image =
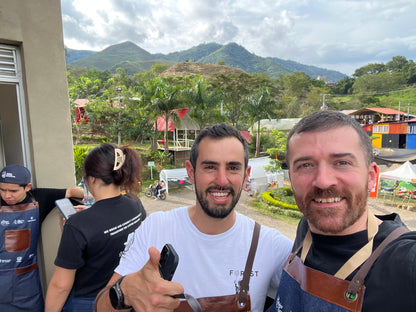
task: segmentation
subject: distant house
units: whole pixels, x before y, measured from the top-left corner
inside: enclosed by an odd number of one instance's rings
[[[173,147],[169,146],[169,150],[173,152],[175,165],[180,166],[184,166],[185,162],[189,157],[190,150],[194,139],[191,139],[191,137],[196,138],[198,129],[200,131],[200,126],[194,121],[190,118],[189,113],[189,108],[184,108],[182,109],[175,109],[173,110],[177,115],[180,121],[175,123],[173,119],[168,119],[168,131],[173,133]],[[164,117],[160,116],[157,120],[152,129],[163,132],[166,130],[166,121]],[[157,141],[158,149],[163,150],[165,149],[165,143],[163,139]]]
[[[250,132],[248,131],[240,131],[241,135],[244,137],[248,144],[252,143],[251,142],[250,136]]]
[[[413,133],[414,129],[412,123],[409,119],[410,115],[406,113],[390,108],[364,108],[348,113],[351,116],[361,124],[366,132],[372,137],[372,143],[374,148],[411,149],[415,147]]]
[[[362,109],[354,111],[348,114],[362,124],[372,124],[380,122],[403,121],[409,116],[405,113],[394,109],[388,108],[362,108]]]
[[[74,101],[75,113],[75,117],[76,121],[78,124],[83,123],[81,122],[87,123],[90,121],[88,117],[86,115],[85,108],[89,101],[88,99],[78,99]]]
[[[416,149],[416,118],[415,118],[408,120],[407,131],[407,136],[406,140],[407,144],[407,149]]]

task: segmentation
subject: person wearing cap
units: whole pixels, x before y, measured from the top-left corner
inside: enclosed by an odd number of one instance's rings
[[[56,189],[48,188],[32,188],[30,171],[25,167],[18,165],[10,165],[3,168],[0,173],[0,194],[1,198],[0,217],[0,234],[1,238],[0,251],[0,311],[43,311],[44,303],[38,269],[37,256],[37,244],[40,233],[40,225],[47,215],[55,206],[55,200],[65,197],[72,197],[83,198],[83,192],[81,188]]]

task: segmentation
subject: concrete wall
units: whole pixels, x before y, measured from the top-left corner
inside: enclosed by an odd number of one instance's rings
[[[6,165],[14,163],[28,166],[32,173],[32,181],[35,187],[67,188],[75,186],[75,175],[71,128],[70,108],[67,83],[60,0],[0,0],[0,44],[17,47],[21,58],[21,77],[17,74],[19,82],[8,82],[6,78],[0,76],[0,110],[2,151],[5,155],[2,160]],[[40,246],[39,261],[44,290],[54,271],[54,261],[60,238],[61,230],[60,225],[61,217],[56,208],[42,224],[42,238]]]
[[[68,95],[62,27],[61,8],[59,0],[38,0],[34,1],[20,0],[1,0],[0,5],[0,43],[18,46],[21,53],[23,76],[23,95],[26,114],[24,122],[28,130],[29,154],[34,185],[38,187],[64,187],[73,186],[75,182],[70,113],[70,107]],[[6,117],[2,116],[3,124]],[[2,100],[0,105],[6,105]],[[18,148],[10,146],[4,148]]]

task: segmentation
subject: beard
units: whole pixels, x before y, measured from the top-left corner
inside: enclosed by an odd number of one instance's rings
[[[209,216],[213,218],[223,219],[227,217],[233,210],[237,203],[241,195],[241,190],[237,194],[232,187],[224,187],[216,186],[210,187],[204,191],[199,191],[195,183],[196,196],[199,203],[204,212]],[[209,192],[214,190],[221,191],[229,191],[232,198],[231,204],[224,203],[226,204],[211,204],[210,206],[209,199]]]
[[[310,224],[323,233],[332,234],[337,234],[342,232],[355,223],[363,214],[366,210],[367,203],[368,191],[365,186],[362,191],[354,194],[347,190],[338,191],[334,188],[329,188],[324,190],[320,189],[316,189],[307,194],[303,199],[295,195],[296,202],[300,210],[304,215]],[[339,207],[317,207],[313,204],[315,198],[327,198],[329,197],[338,197],[342,198],[342,202],[339,203]]]

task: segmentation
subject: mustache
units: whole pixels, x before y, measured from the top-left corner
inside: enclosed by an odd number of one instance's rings
[[[234,194],[235,193],[233,188],[231,187],[224,186],[226,187],[218,186],[212,186],[206,189],[207,193],[209,191],[229,191],[233,196]]]
[[[331,187],[327,189],[314,188],[310,193],[309,192],[307,198],[310,199],[316,198],[335,197],[344,197],[339,191],[332,187]]]

